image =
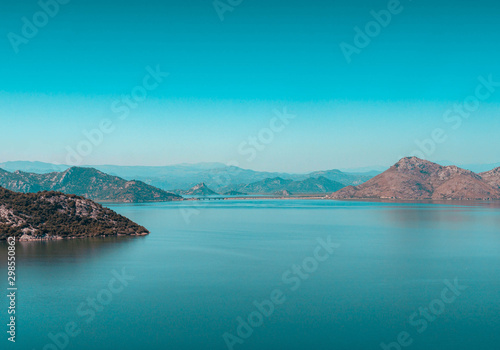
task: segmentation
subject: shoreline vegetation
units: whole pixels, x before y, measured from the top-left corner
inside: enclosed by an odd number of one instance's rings
[[[60,192],[18,193],[4,189],[0,187],[0,240],[5,240],[9,237],[15,237],[21,241],[70,239],[89,237],[126,235],[131,236],[143,236],[150,233],[147,229],[118,214],[110,209],[106,208],[99,204],[79,196],[65,194]]]

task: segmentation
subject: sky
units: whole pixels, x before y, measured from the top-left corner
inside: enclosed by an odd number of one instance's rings
[[[358,0],[320,1],[223,0],[143,1],[18,0],[3,2],[0,14],[0,107],[0,161],[28,160],[70,164],[165,165],[181,163],[220,162],[257,170],[299,172],[393,164],[402,156],[415,155],[434,161],[443,161],[459,164],[500,163],[499,112],[500,100],[500,26],[498,1]]]

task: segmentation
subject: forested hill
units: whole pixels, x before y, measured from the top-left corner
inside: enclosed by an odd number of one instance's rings
[[[24,240],[51,239],[127,235],[131,236],[146,235],[150,232],[145,228],[118,214],[113,211],[85,198],[74,195],[68,195],[58,192],[43,192],[26,194],[13,192],[0,187],[0,240],[4,240],[11,235]]]
[[[182,197],[157,188],[140,181],[128,181],[116,176],[107,174],[92,168],[73,167],[63,172],[56,172],[45,174],[39,174],[16,171],[12,173],[4,170],[0,169],[0,186],[13,191],[27,193],[32,193],[42,191],[58,191],[69,194],[79,195],[92,200],[134,203],[147,202],[156,202],[178,200],[182,200]]]

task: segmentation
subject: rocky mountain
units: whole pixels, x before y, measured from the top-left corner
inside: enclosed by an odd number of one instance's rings
[[[485,181],[491,186],[495,188],[500,188],[500,167],[499,167],[487,172],[480,173],[481,178]]]
[[[197,185],[186,191],[181,191],[180,193],[184,195],[203,196],[219,195],[218,194],[212,190],[204,183],[201,183]]]
[[[150,232],[143,227],[116,213],[90,200],[74,195],[69,195],[58,192],[20,193],[10,191],[0,187],[0,240],[4,240],[11,235],[23,240],[53,239],[107,236],[128,235],[132,236],[141,235],[146,235]]]
[[[273,194],[280,193],[283,191],[287,191],[288,193],[301,194],[323,193],[334,192],[346,186],[344,184],[327,179],[326,177],[321,176],[317,178],[308,178],[300,181],[296,181],[279,177],[266,179],[246,185],[235,186],[233,190],[246,193],[255,194]]]
[[[414,157],[408,157],[402,159],[387,171],[358,186],[349,186],[334,193],[327,197],[335,199],[374,198],[409,200],[489,200],[500,199],[500,190],[498,186],[494,186],[498,174],[493,171],[486,174],[479,175],[467,170],[462,169],[455,166],[443,166]]]
[[[127,181],[121,178],[109,175],[92,168],[84,168],[74,167],[61,172],[55,172],[44,174],[29,173],[18,171],[11,173],[4,170],[0,169],[0,186],[13,191],[25,193],[33,193],[41,191],[58,191],[69,194],[79,195],[92,200],[120,202],[157,202],[164,201],[181,200],[182,198],[174,194],[159,189],[140,181]]]

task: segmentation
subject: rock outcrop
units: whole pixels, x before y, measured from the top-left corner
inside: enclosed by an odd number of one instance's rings
[[[212,190],[204,183],[201,183],[197,185],[186,191],[184,191],[180,192],[184,195],[204,196],[217,195],[219,194]]]
[[[499,167],[487,172],[480,173],[481,178],[491,186],[495,188],[500,188],[500,167]]]

